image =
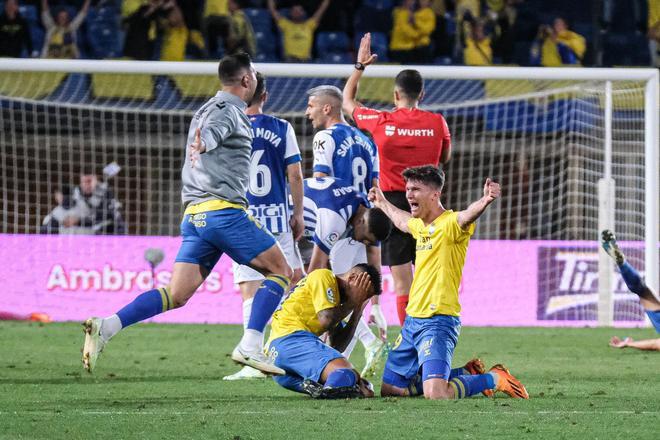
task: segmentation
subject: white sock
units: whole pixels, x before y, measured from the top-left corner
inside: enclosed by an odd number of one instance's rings
[[[357,334],[354,334],[353,337],[349,343],[347,347],[342,354],[346,359],[349,359],[357,343],[358,339]]]
[[[100,336],[106,341],[108,341],[122,329],[122,324],[120,319],[117,314],[115,314],[102,320],[100,332]]]
[[[355,334],[363,344],[365,348],[369,347],[375,343],[376,337],[371,330],[367,324],[363,319],[360,319],[356,329]]]
[[[263,333],[253,329],[245,329],[244,333],[239,345],[244,350],[251,353],[263,351]]]
[[[252,304],[254,299],[253,297],[243,301],[242,309],[243,311],[243,324],[244,330],[248,328],[247,327],[250,317]]]

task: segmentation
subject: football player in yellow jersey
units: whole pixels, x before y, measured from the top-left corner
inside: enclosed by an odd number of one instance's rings
[[[373,397],[373,389],[367,381],[363,380],[347,359],[342,354],[352,338],[367,301],[372,297],[381,293],[381,274],[372,266],[359,263],[343,275],[337,276],[327,269],[317,269],[301,280],[273,316],[271,333],[266,350],[271,361],[287,374],[273,377],[278,384],[294,391],[307,393],[316,398]],[[319,339],[325,331],[329,333],[328,346]],[[350,315],[348,322],[342,321]]]
[[[497,364],[486,374],[481,363],[475,374],[466,374],[467,368],[451,369],[451,361],[460,330],[460,308],[458,293],[469,240],[475,229],[474,223],[492,202],[500,196],[500,185],[486,178],[483,197],[471,204],[467,209],[457,212],[445,209],[440,202],[444,181],[444,173],[436,167],[429,165],[405,169],[403,175],[406,185],[406,196],[411,208],[410,213],[397,208],[386,200],[378,187],[371,188],[369,198],[377,208],[381,208],[401,231],[412,234],[416,241],[416,265],[403,327],[386,363],[381,391],[382,396],[406,396],[423,395],[430,399],[446,399],[467,397],[480,393],[492,395],[494,391],[501,391],[512,397],[529,398],[526,388],[501,365]]]

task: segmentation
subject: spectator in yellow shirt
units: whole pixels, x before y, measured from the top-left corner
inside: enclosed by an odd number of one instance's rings
[[[413,20],[414,26],[418,33],[418,37],[415,45],[417,54],[417,63],[426,64],[431,64],[433,57],[433,49],[431,43],[431,36],[435,30],[436,26],[436,18],[434,10],[431,7],[431,0],[419,0],[419,8],[413,13]]]
[[[42,57],[49,58],[79,58],[80,55],[77,43],[77,31],[85,19],[90,5],[90,0],[85,0],[82,7],[75,18],[71,19],[66,9],[58,9],[54,19],[51,14],[47,0],[42,0],[42,23],[46,31],[42,53]]]
[[[299,4],[293,5],[290,10],[290,20],[284,17],[276,10],[275,0],[268,0],[268,6],[272,16],[283,35],[284,53],[284,59],[288,62],[300,62],[309,61],[311,58],[314,39],[314,32],[318,25],[331,0],[324,0],[311,18],[305,19],[306,15],[303,7]]]
[[[554,20],[552,27],[543,24],[539,29],[539,33],[537,38],[537,42],[532,48],[531,60],[532,64],[541,65],[547,67],[557,67],[567,65],[580,65],[586,50],[586,41],[584,37],[570,30],[565,19],[558,17]]]
[[[490,36],[486,36],[484,23],[478,19],[472,21],[470,25],[470,30],[465,39],[465,46],[463,51],[464,63],[465,65],[474,66],[487,66],[493,64],[493,56]]]
[[[415,4],[415,0],[404,0],[401,5],[393,10],[393,25],[390,42],[390,58],[394,61],[404,64],[417,64],[417,55],[416,48],[420,37],[420,33],[415,26],[414,16]]]
[[[254,58],[256,54],[256,42],[254,32],[251,23],[242,9],[236,0],[229,0],[228,4],[230,15],[230,29],[226,44],[226,50],[228,54],[234,54],[239,52],[243,52],[247,53]]]
[[[162,7],[166,15],[161,24],[163,28],[163,36],[160,59],[163,61],[183,61],[185,58],[186,46],[188,39],[189,31],[184,20],[182,12],[174,0],[167,0]]]

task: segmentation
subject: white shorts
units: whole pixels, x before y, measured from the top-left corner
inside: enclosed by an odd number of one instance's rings
[[[353,267],[358,264],[367,263],[366,247],[363,243],[347,238],[339,240],[332,248],[329,257],[332,270],[337,275],[346,273]]]
[[[302,261],[297,244],[294,240],[291,232],[286,232],[275,236],[278,245],[283,252],[287,262],[293,270],[302,268]],[[259,281],[265,279],[265,278],[262,274],[246,265],[240,265],[234,262],[232,266],[234,278],[234,283],[238,283],[250,281]]]

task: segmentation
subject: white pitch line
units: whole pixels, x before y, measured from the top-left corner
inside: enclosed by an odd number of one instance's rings
[[[96,415],[160,415],[164,414],[185,416],[192,415],[287,415],[293,413],[299,413],[299,408],[290,410],[275,410],[257,411],[253,410],[241,411],[205,411],[175,411],[167,410],[159,411],[147,410],[143,411],[139,410],[121,410],[117,411],[107,410],[76,410],[59,412],[39,410],[33,411],[29,410],[23,411],[0,411],[0,415],[58,415],[67,414]],[[523,411],[519,410],[509,411],[505,409],[499,410],[450,410],[442,409],[443,414],[472,414],[487,415],[491,414],[524,415],[602,415],[606,414],[615,415],[660,415],[660,411],[607,410],[593,410],[589,411],[575,410],[568,411],[560,410]],[[357,410],[342,410],[342,414],[385,414],[395,412],[405,412],[405,408],[393,408],[389,410],[369,410],[365,409]],[[414,409],[415,414],[426,412],[437,414],[437,408],[425,410]]]

